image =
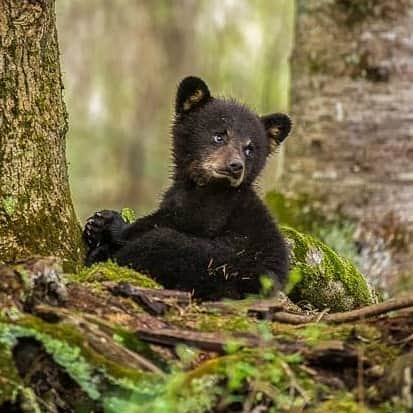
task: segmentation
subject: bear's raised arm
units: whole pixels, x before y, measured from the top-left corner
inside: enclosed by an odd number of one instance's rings
[[[168,211],[164,210],[159,210],[151,214],[141,218],[130,224],[126,223],[119,212],[110,210],[103,210],[97,212],[88,219],[83,232],[83,237],[89,248],[86,264],[90,265],[96,262],[103,261],[112,258],[115,252],[140,235],[153,229],[160,226],[165,226],[170,221]]]

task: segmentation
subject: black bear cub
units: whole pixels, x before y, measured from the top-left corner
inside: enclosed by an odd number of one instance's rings
[[[213,97],[204,81],[195,77],[186,77],[179,85],[176,98],[176,114],[172,132],[173,140],[174,175],[172,185],[165,194],[158,210],[130,224],[125,223],[118,212],[104,210],[96,213],[87,221],[84,231],[84,237],[89,247],[87,264],[111,259],[122,265],[150,275],[167,288],[191,291],[200,299],[241,298],[248,294],[257,293],[261,290],[260,276],[266,274],[273,278],[275,292],[284,285],[288,274],[288,258],[285,243],[276,225],[253,188],[253,183],[264,166],[267,157],[289,134],[291,126],[290,118],[284,114],[273,114],[260,117],[246,107],[234,101]]]

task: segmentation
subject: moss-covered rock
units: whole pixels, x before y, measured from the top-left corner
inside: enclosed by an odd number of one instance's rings
[[[345,311],[373,303],[375,298],[365,278],[352,262],[358,262],[360,258],[353,241],[354,224],[340,216],[325,216],[318,207],[318,201],[305,194],[289,197],[273,190],[266,195],[265,202],[270,211],[280,224],[289,244],[292,267],[288,289],[288,295],[295,302],[309,303],[314,307],[320,309],[328,308],[332,311]]]
[[[376,301],[374,295],[365,278],[350,261],[338,254],[331,248],[311,236],[299,232],[289,227],[282,226],[282,231],[286,238],[290,252],[290,259],[292,266],[288,288],[288,296],[296,303],[303,302],[308,303],[319,309],[328,308],[332,311],[344,311],[371,304]]]

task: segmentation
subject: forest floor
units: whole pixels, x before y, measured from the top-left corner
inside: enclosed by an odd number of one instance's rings
[[[0,265],[0,412],[183,412],[193,413],[210,412],[307,412],[318,413],[331,412],[413,412],[413,296],[407,296],[347,313],[312,312],[301,310],[283,298],[268,300],[253,298],[247,300],[200,303],[193,302],[189,293],[161,289],[149,278],[111,264],[98,266],[75,275],[62,275],[58,262],[52,258],[34,258],[12,267]]]

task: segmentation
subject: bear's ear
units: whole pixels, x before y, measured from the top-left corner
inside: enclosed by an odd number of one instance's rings
[[[195,77],[190,76],[183,79],[180,83],[178,87],[176,99],[176,113],[178,114],[190,112],[191,110],[204,104],[211,99],[211,95],[207,85],[202,79]]]
[[[274,151],[277,146],[283,142],[288,135],[291,129],[292,124],[290,118],[285,114],[280,113],[276,113],[260,117],[266,131],[270,144],[270,153]]]

